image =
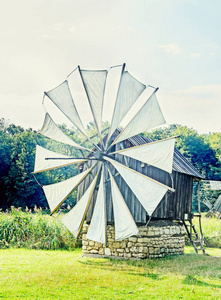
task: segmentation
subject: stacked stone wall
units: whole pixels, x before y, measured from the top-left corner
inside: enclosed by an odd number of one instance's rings
[[[141,237],[136,236],[130,237],[124,240],[120,241],[115,241],[114,225],[107,225],[107,246],[103,245],[103,244],[86,239],[86,234],[90,225],[85,224],[83,229],[82,242],[82,246],[83,256],[103,256],[113,257],[141,259],[150,258],[157,258],[164,257],[168,255],[179,255],[184,253],[185,238],[185,229],[179,222],[165,221],[152,221],[148,226],[140,226],[139,229]]]

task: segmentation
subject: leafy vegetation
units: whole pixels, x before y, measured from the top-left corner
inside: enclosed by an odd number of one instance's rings
[[[48,250],[55,249],[64,249],[73,250],[75,247],[80,245],[80,242],[76,243],[76,241],[74,237],[58,219],[51,217],[47,214],[42,213],[41,209],[35,208],[33,212],[27,208],[25,213],[19,209],[12,208],[10,211],[0,212],[0,248],[6,248],[13,247],[33,249],[44,249]]]
[[[27,207],[25,211],[11,207],[13,208],[4,212],[0,212],[0,248],[10,248],[12,247],[34,249],[44,249],[48,250],[57,249],[65,249],[72,250],[81,245],[80,239],[77,243],[74,237],[59,220],[60,216],[57,214],[56,218],[50,217],[47,211],[43,211],[35,207],[33,211]],[[207,247],[221,248],[221,219],[207,218],[203,215],[202,221],[202,225],[205,243],[206,248]],[[199,232],[198,224],[194,218],[196,227]],[[188,238],[186,243],[189,245]]]
[[[199,135],[195,129],[189,128],[185,126],[175,124],[165,128],[156,129],[149,133],[145,133],[144,135],[155,140],[166,138],[172,136],[178,136],[175,146],[196,168],[207,180],[221,180],[221,133],[215,133],[205,134]],[[209,201],[214,204],[220,193],[220,191],[215,191],[209,190],[206,195],[202,191],[200,194],[201,199],[206,196]],[[198,211],[197,190],[197,186],[195,183],[193,190],[193,212]],[[201,211],[208,211],[208,207],[201,203]]]
[[[25,208],[26,206],[33,209],[35,205],[39,207],[47,208],[47,203],[42,189],[38,184],[32,174],[34,167],[34,161],[36,144],[40,145],[48,149],[59,153],[76,157],[81,157],[82,153],[73,147],[53,141],[36,134],[31,128],[27,129],[8,123],[2,118],[0,122],[0,207],[4,210],[12,206]],[[217,180],[221,180],[221,133],[213,133],[206,135],[199,135],[194,129],[175,124],[163,129],[157,129],[145,134],[154,140],[179,135],[179,137],[176,142],[176,146],[187,159],[204,175],[206,179]],[[76,174],[78,170],[75,165],[40,174],[36,174],[36,179],[42,184],[49,184],[57,181],[66,179]],[[70,138],[79,143],[83,143],[84,146],[89,147],[88,143],[85,139],[78,131],[68,128],[63,124],[59,126]],[[66,204],[72,206],[76,203],[76,191],[67,198]],[[95,135],[95,128],[93,124],[89,124],[87,131],[90,136]],[[211,193],[211,201],[213,204],[217,197]],[[94,143],[98,142],[97,137],[94,137]],[[103,124],[103,128],[107,128],[108,124]],[[205,211],[208,208],[203,207]],[[197,206],[196,200],[194,205]]]
[[[82,258],[82,253],[80,249],[73,251],[54,251],[14,249],[4,249],[0,250],[1,277],[0,285],[0,298],[11,299],[103,299],[163,299],[167,300],[178,299],[220,299],[221,280],[221,250],[212,250],[208,253],[214,256],[205,256],[192,253],[191,248],[186,248],[186,255],[151,260],[131,261],[108,259],[104,259]]]

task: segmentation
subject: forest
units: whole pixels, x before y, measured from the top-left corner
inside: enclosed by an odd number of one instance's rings
[[[0,208],[4,210],[12,206],[33,209],[35,206],[44,208],[48,208],[46,199],[43,192],[41,185],[55,183],[58,179],[61,180],[77,174],[78,170],[76,165],[66,167],[41,174],[33,175],[35,155],[35,149],[37,144],[48,149],[59,153],[76,157],[82,157],[80,151],[71,146],[65,145],[48,139],[38,134],[31,128],[25,129],[10,123],[1,117],[0,122]],[[144,135],[156,140],[172,136],[179,136],[176,140],[176,147],[197,169],[207,180],[221,180],[221,133],[200,134],[192,128],[176,124],[173,124],[166,128],[155,129],[154,131],[144,133]],[[69,129],[63,124],[59,126],[68,136],[78,143],[86,144],[83,137],[75,129]],[[76,201],[76,190],[68,199],[66,204],[69,205],[69,203],[73,205]],[[87,131],[90,137],[95,133],[93,124],[89,124]],[[216,199],[216,193],[210,196],[213,203]],[[105,129],[108,124],[104,124]]]

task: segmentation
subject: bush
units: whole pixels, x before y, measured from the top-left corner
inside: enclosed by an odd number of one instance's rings
[[[78,246],[80,246],[79,242],[77,243],[74,237],[59,220],[58,218],[51,217],[47,214],[43,214],[41,209],[35,209],[34,213],[30,210],[26,209],[26,212],[16,209],[12,207],[10,211],[0,212],[0,248],[5,248],[14,247],[34,249],[63,249],[72,250]]]

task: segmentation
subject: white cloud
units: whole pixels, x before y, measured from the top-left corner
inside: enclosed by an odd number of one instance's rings
[[[159,48],[163,49],[163,51],[167,52],[165,53],[170,53],[174,55],[176,55],[182,52],[182,50],[178,45],[173,43],[174,44],[172,44],[159,45]]]
[[[76,27],[75,26],[71,26],[69,29],[70,32],[75,33],[76,31]]]
[[[64,27],[65,23],[63,22],[59,22],[54,25],[54,30],[57,31],[61,31]]]
[[[0,94],[0,104],[1,118],[3,117],[7,120],[9,120],[9,123],[14,123],[15,125],[19,125],[25,128],[31,127],[36,130],[41,128],[43,122],[44,114],[43,109],[41,103],[42,99],[42,95],[38,94],[26,96],[21,96],[13,94],[6,95],[4,94]]]
[[[163,96],[163,101],[161,101],[161,106],[164,113],[166,119],[169,124],[175,123],[189,126],[199,131],[199,133],[221,132],[220,111],[221,113],[221,84],[212,84],[214,85],[194,86],[184,90],[176,90],[168,94]]]
[[[191,53],[190,58],[197,58],[201,56],[201,53]]]

